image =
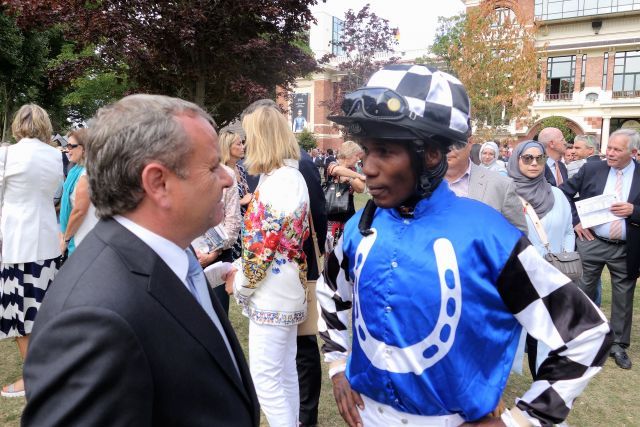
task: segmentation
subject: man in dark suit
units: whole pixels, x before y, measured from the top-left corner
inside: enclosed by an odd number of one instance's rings
[[[561,160],[567,148],[567,143],[561,131],[557,128],[549,127],[541,130],[538,136],[538,141],[544,145],[548,158],[545,167],[545,179],[552,185],[558,187],[569,178],[566,166]]]
[[[317,424],[318,412],[322,378],[321,363],[317,340],[317,324],[315,334],[298,333],[296,361],[300,396],[299,422],[301,426],[313,426]],[[325,245],[327,226],[327,219],[324,194],[321,187],[320,173],[311,156],[301,148],[300,150],[299,169],[306,183],[309,192],[310,208],[314,229],[316,233],[320,254],[316,255],[312,238],[307,239],[302,246],[307,260],[307,280],[314,281],[318,279],[320,270],[317,260],[323,253]],[[261,105],[280,109],[272,99],[261,99],[251,104],[243,111],[242,116],[250,114]],[[312,317],[305,322],[317,322],[317,311],[315,307],[315,288],[310,292],[309,309],[309,315],[315,312],[315,321]],[[259,176],[247,175],[247,182],[249,192],[253,193],[259,182]]]
[[[233,182],[220,166],[220,153],[212,118],[195,104],[173,98],[151,95],[132,95],[98,111],[88,133],[87,165],[92,201],[101,220],[61,270],[47,294],[35,324],[24,369],[27,402],[22,421],[24,426],[64,425],[69,426],[259,426],[259,407],[246,361],[231,326],[210,289],[188,244],[196,237],[223,219],[222,190]]]
[[[633,296],[640,268],[640,168],[632,158],[637,152],[640,145],[640,137],[636,131],[623,128],[613,133],[610,137],[606,152],[607,162],[587,162],[576,175],[561,186],[572,205],[574,227],[577,235],[576,245],[582,259],[584,272],[579,285],[591,299],[595,300],[597,283],[606,264],[611,274],[612,290],[611,326],[614,335],[614,343],[611,349],[611,354],[615,359],[617,365],[624,369],[630,369],[632,364],[625,350],[630,344],[630,338],[633,308]],[[619,201],[612,205],[611,211],[619,220],[592,227],[591,229],[583,228],[575,209],[574,198],[579,193],[580,200],[604,194],[616,194]]]

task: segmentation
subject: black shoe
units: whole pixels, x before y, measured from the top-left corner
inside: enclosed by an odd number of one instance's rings
[[[623,350],[622,350],[610,353],[610,357],[611,356],[615,359],[615,363],[621,368],[624,369],[631,369],[632,365],[632,363],[626,352]]]

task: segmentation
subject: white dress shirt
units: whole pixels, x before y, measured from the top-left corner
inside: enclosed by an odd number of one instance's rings
[[[635,169],[635,165],[634,161],[630,161],[628,165],[622,169],[623,174],[622,193],[622,202],[627,202],[629,195]],[[615,188],[617,177],[617,173],[618,169],[611,167],[608,175],[606,184],[603,193],[604,195],[615,194]],[[611,222],[592,227],[594,232],[599,236],[606,238],[610,238],[610,234]],[[622,234],[621,240],[626,240],[626,222],[622,221]]]

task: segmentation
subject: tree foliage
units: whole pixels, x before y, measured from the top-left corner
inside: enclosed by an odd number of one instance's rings
[[[294,82],[296,77],[311,72],[316,66],[314,59],[296,43],[313,19],[309,7],[317,0],[222,0],[205,2],[194,0],[134,0],[123,2],[119,0],[4,0],[22,28],[49,27],[60,23],[67,39],[75,42],[78,50],[92,46],[100,57],[100,63],[111,71],[120,69],[121,64],[127,64],[128,85],[131,91],[159,93],[181,97],[196,102],[214,115],[219,123],[223,124],[234,118],[251,101],[273,95],[277,85],[286,88]],[[63,72],[65,64],[72,77],[64,81],[67,74],[59,73],[61,83],[68,83],[86,74],[88,68],[95,64],[85,58],[78,58],[60,65]],[[93,78],[97,76],[96,72],[88,74]]]
[[[549,127],[553,127],[559,129],[562,133],[565,141],[573,141],[576,135],[570,128],[567,121],[564,117],[558,116],[551,116],[545,118],[541,120],[540,125],[540,130]]]
[[[296,134],[297,141],[301,148],[307,151],[317,147],[317,141],[313,133],[306,129],[301,132]]]
[[[49,44],[50,34],[42,31],[22,31],[17,25],[14,19],[4,13],[4,8],[0,5],[0,141],[9,140],[9,133],[10,122],[14,111],[23,103],[33,101],[40,101],[40,96],[43,88],[46,84],[43,77],[49,53]]]
[[[338,113],[345,94],[353,91],[360,87],[364,86],[372,74],[386,64],[396,62],[398,58],[391,56],[398,42],[395,36],[397,29],[390,27],[388,20],[380,17],[370,10],[370,5],[366,4],[360,11],[356,12],[350,9],[346,12],[342,33],[334,44],[344,52],[345,59],[337,64],[337,69],[342,75],[342,79],[335,85],[333,98],[326,102],[329,110],[332,114]],[[336,57],[332,53],[320,59],[320,64],[327,64]]]
[[[462,13],[449,17],[438,17],[438,25],[433,43],[428,50],[435,55],[445,64],[447,70],[452,71],[452,46],[456,46],[459,50],[461,47],[461,43],[460,39],[461,35],[464,31],[466,24],[466,14]]]
[[[532,102],[538,87],[537,78],[538,56],[534,43],[535,27],[523,25],[514,14],[505,13],[504,8],[498,8],[495,0],[481,2],[481,5],[468,11],[468,16],[464,23],[464,29],[459,36],[460,43],[451,45],[449,51],[452,68],[467,89],[472,105],[472,118],[478,127],[487,126],[494,128],[504,126],[514,119],[520,119],[528,115],[528,108]]]

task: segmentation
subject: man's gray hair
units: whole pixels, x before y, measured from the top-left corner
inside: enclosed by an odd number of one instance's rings
[[[636,130],[625,128],[621,128],[612,133],[609,137],[609,141],[615,136],[623,135],[627,137],[629,142],[628,147],[629,152],[631,152],[635,149],[636,150],[640,150],[640,134]]]
[[[126,213],[135,209],[144,197],[141,179],[142,171],[147,164],[154,161],[160,163],[181,177],[186,177],[188,172],[185,168],[185,163],[192,150],[191,144],[187,143],[187,135],[183,126],[176,118],[181,115],[202,117],[215,127],[215,122],[205,111],[195,104],[176,98],[158,95],[148,95],[140,94],[128,96],[111,105],[101,108],[92,119],[88,128],[86,154],[86,166],[90,187],[91,199],[99,216],[103,218]]]
[[[246,115],[251,114],[255,111],[260,107],[269,107],[274,108],[280,112],[281,112],[280,108],[274,100],[266,98],[252,102],[249,106],[245,108],[241,114],[240,120],[242,120]]]
[[[594,151],[594,155],[597,155],[599,152],[600,145],[594,136],[590,135],[576,135],[574,139],[574,143],[580,141],[584,142],[585,143],[587,147],[592,148]]]

